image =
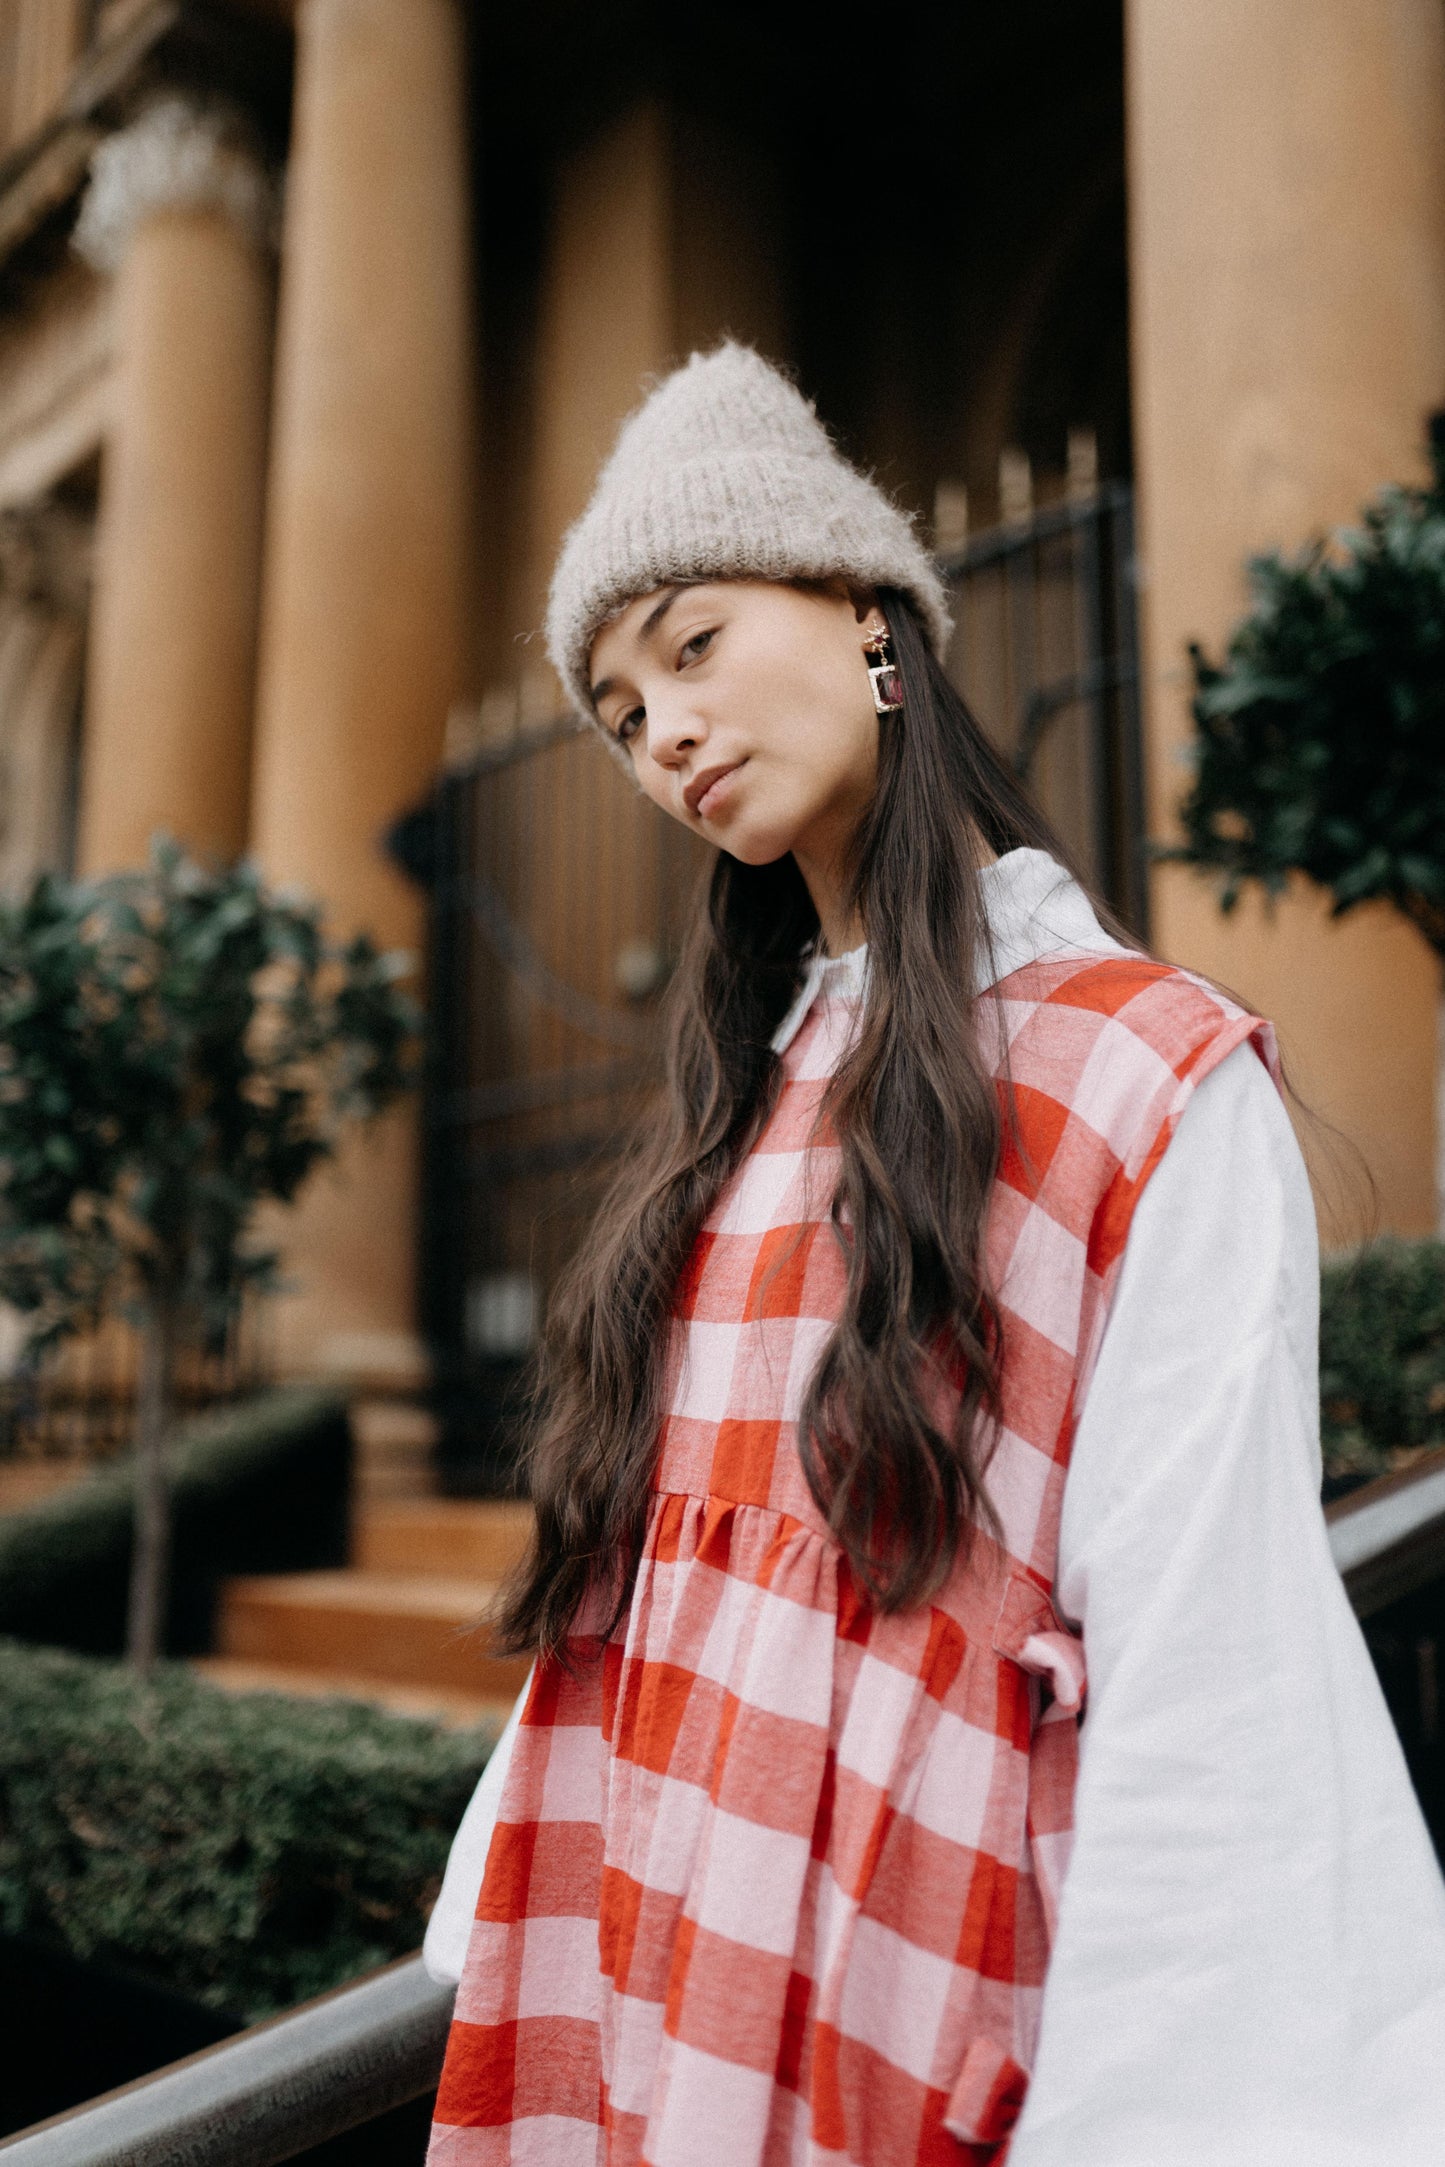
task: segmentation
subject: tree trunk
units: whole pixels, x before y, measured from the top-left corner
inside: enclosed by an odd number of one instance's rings
[[[171,1422],[175,1329],[173,1305],[162,1296],[148,1299],[143,1313],[134,1448],[135,1514],[128,1617],[127,1653],[132,1666],[144,1676],[161,1653],[168,1588],[170,1508],[164,1450]]]

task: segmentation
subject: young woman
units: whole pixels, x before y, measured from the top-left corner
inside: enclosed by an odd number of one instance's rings
[[[630,421],[558,563],[549,615],[550,650],[578,705],[649,797],[719,848],[710,894],[674,984],[668,1087],[554,1307],[531,1468],[538,1538],[504,1621],[536,1668],[458,1838],[427,1946],[436,1973],[461,1979],[431,2154],[434,2167],[916,2167],[1009,2159],[1013,2167],[1338,2167],[1445,2161],[1445,1896],[1367,1658],[1330,1560],[1318,1505],[1315,1228],[1306,1179],[1275,1084],[1271,1030],[1195,977],[1150,960],[1103,923],[939,667],[948,624],[936,574],[901,514],[838,455],[802,397],[754,354],[731,344],[675,373]]]

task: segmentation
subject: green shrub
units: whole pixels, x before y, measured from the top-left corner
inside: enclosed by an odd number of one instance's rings
[[[215,1344],[235,1322],[245,1286],[274,1283],[278,1259],[253,1243],[259,1208],[293,1201],[314,1168],[333,1155],[349,1122],[378,1115],[414,1081],[419,1014],[395,984],[414,967],[404,955],[382,956],[361,933],[339,946],[325,938],[318,908],[295,894],[267,888],[254,864],[208,865],[187,858],[176,842],[155,838],[148,867],[77,882],[44,873],[17,899],[0,895],[0,1296],[18,1311],[36,1348],[119,1315],[135,1323],[140,1345],[133,1427],[135,1533],[127,1653],[142,1670],[162,1652],[171,1515],[166,1444],[175,1429],[176,1388],[184,1351]]]
[[[1249,565],[1253,607],[1231,635],[1222,665],[1193,650],[1196,777],[1180,811],[1186,844],[1165,854],[1221,871],[1223,908],[1231,909],[1247,881],[1279,894],[1297,870],[1331,893],[1335,916],[1372,900],[1385,899],[1412,921],[1445,961],[1445,766],[1439,754],[1445,726],[1445,415],[1434,416],[1429,434],[1433,480],[1427,489],[1389,487],[1365,508],[1360,528],[1291,557],[1263,556]]]
[[[1327,1470],[1331,1475],[1374,1474],[1389,1466],[1392,1451],[1445,1443],[1445,1242],[1383,1239],[1351,1256],[1327,1261],[1322,1271],[1320,1331],[1322,1436]]]
[[[183,1431],[170,1456],[175,1518],[167,1646],[175,1653],[198,1653],[210,1646],[217,1588],[225,1574],[306,1569],[344,1564],[351,1443],[344,1401],[333,1392],[311,1388],[276,1390],[197,1419]],[[0,1517],[0,1633],[98,1654],[119,1653],[124,1644],[133,1519],[130,1466],[122,1461],[21,1513]]]
[[[60,1942],[81,1959],[111,1962],[253,2021],[418,1947],[442,1874],[451,1838],[493,1743],[493,1731],[450,1732],[351,1703],[295,1701],[277,1695],[227,1696],[173,1665],[142,1681],[120,1665],[0,1641],[0,1933],[40,1935]]]

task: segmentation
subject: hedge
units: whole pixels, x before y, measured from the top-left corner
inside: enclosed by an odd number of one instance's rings
[[[163,1665],[145,1685],[121,1665],[0,1640],[0,1933],[57,1940],[82,1960],[115,1964],[251,2022],[418,1947],[455,1829],[495,1740],[493,1728],[451,1732],[356,1703],[223,1694],[179,1666]]]
[[[1404,1451],[1445,1444],[1445,1242],[1388,1238],[1375,1241],[1352,1255],[1326,1261],[1322,1274],[1320,1329],[1322,1438],[1328,1475],[1337,1480],[1381,1473]]]
[[[227,1574],[311,1569],[345,1563],[351,1440],[344,1400],[331,1390],[300,1388],[278,1389],[196,1419],[183,1430],[171,1457],[175,1517],[167,1645],[172,1653],[199,1653],[210,1646],[218,1585]],[[130,1470],[123,1463],[98,1469],[85,1480],[20,1513],[0,1517],[0,1634],[102,1655],[123,1649],[132,1529]]]

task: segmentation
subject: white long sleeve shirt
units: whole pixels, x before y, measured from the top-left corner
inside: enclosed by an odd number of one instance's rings
[[[1045,1988],[1038,2054],[1009,2167],[1445,2167],[1445,1891],[1373,1671],[1331,1558],[1318,1500],[1317,1237],[1307,1177],[1284,1107],[1252,1048],[1231,1053],[1196,1091],[1135,1212],[1115,1295],[1075,1439],[1063,1505],[1056,1602],[1082,1633],[1088,1672],[1072,1852]],[[997,977],[1040,954],[1113,951],[1081,892],[1041,852],[1013,851],[982,875]],[[424,1947],[434,1978],[459,1979],[517,1718],[515,1712],[461,1824]],[[816,962],[776,1041],[785,1045],[828,976],[863,981],[861,952]]]

